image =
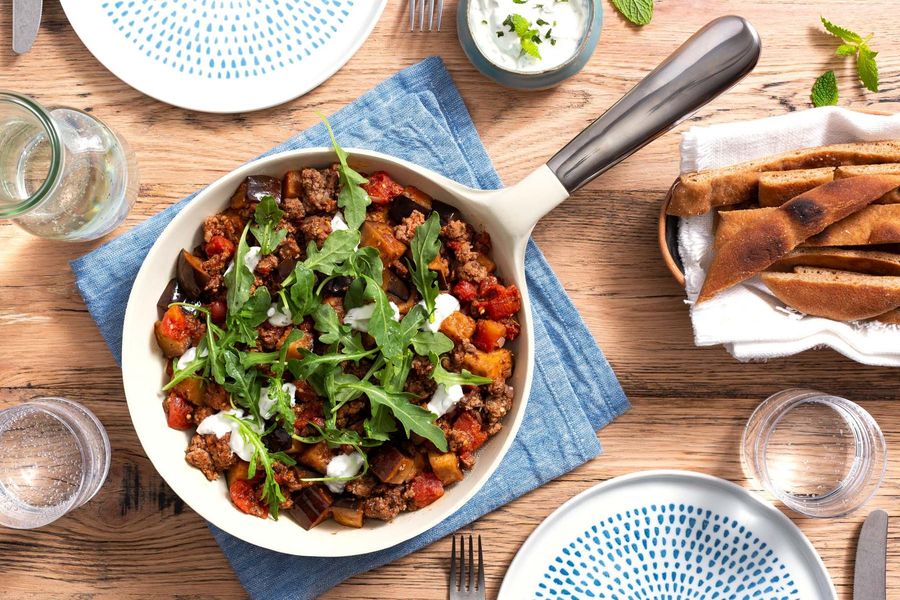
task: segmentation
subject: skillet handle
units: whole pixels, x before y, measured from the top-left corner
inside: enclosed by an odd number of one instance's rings
[[[762,45],[757,32],[747,20],[737,16],[725,16],[712,21],[696,33],[622,98],[549,160],[547,164],[568,192],[573,192],[670,129],[729,88],[750,72],[758,61]]]

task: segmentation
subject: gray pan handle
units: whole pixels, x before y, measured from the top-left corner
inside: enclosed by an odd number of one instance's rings
[[[750,72],[758,61],[762,45],[757,32],[747,20],[737,16],[725,16],[712,21],[696,33],[621,99],[550,159],[547,164],[568,192],[573,192],[670,129],[729,88]]]

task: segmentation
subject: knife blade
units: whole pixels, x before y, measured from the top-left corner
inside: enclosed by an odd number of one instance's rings
[[[888,514],[882,510],[875,510],[866,518],[860,531],[855,560],[853,595],[854,600],[886,600],[886,550],[888,527]]]
[[[40,23],[42,10],[42,0],[13,0],[12,13],[13,30],[12,35],[12,48],[15,53],[22,54],[28,51],[36,38]]]

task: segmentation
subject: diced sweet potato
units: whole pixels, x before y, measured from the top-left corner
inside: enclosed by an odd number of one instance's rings
[[[293,496],[294,503],[290,513],[294,520],[305,529],[308,530],[320,524],[330,516],[333,498],[327,489],[322,486],[311,486],[302,489]]]
[[[473,452],[479,448],[484,444],[488,437],[477,417],[470,411],[463,411],[457,418],[452,427],[456,432],[463,434],[461,442],[458,451],[460,454]]]
[[[455,342],[459,343],[470,339],[474,332],[476,327],[475,322],[472,318],[457,310],[449,316],[441,323],[440,332],[445,334]]]
[[[415,477],[412,481],[409,488],[412,495],[413,502],[416,508],[422,508],[432,503],[444,495],[444,491],[443,484],[435,474],[430,472],[426,472]]]
[[[249,479],[248,474],[249,463],[247,461],[239,460],[226,470],[226,482],[229,488],[235,480],[244,480]]]
[[[285,198],[299,198],[302,192],[301,179],[300,175],[302,171],[296,170],[285,172],[282,183],[282,191]]]
[[[361,528],[364,520],[364,512],[362,503],[359,499],[353,498],[338,498],[331,507],[332,517],[337,523],[344,526],[356,528]]]
[[[427,268],[438,273],[438,280],[442,288],[445,290],[448,284],[450,275],[449,268],[449,261],[439,253],[429,264]]]
[[[367,220],[362,224],[360,246],[373,247],[377,249],[384,264],[389,265],[399,258],[405,253],[407,246],[393,235],[393,229],[389,224]]]
[[[496,269],[496,265],[486,254],[482,253],[478,253],[476,260],[486,268],[489,273],[493,273]]]
[[[473,339],[473,344],[480,350],[484,352],[489,352],[502,347],[505,341],[506,331],[506,326],[500,322],[487,319],[482,319],[477,322],[476,329]]]
[[[465,354],[463,360],[464,367],[473,373],[496,380],[506,379],[510,376],[512,369],[512,355],[510,351],[505,349],[499,349],[489,352],[484,352],[477,350],[472,351]]]
[[[302,349],[311,350],[313,346],[313,337],[304,331],[300,337],[289,344],[286,354],[286,360],[300,360],[302,357],[300,350]]]
[[[404,195],[412,200],[416,203],[427,208],[431,208],[432,204],[432,198],[424,192],[413,186],[406,186],[403,191],[403,195]]]
[[[429,453],[428,457],[432,470],[437,477],[445,486],[463,479],[463,474],[459,466],[458,457],[451,451],[446,453]]]
[[[204,406],[206,403],[206,380],[200,377],[188,377],[177,384],[173,389],[181,395],[182,397],[196,406]]]
[[[392,446],[383,446],[375,456],[370,458],[370,470],[374,474],[382,481],[386,483],[397,484],[403,483],[408,480],[416,474],[415,464],[413,459],[407,456]]]
[[[322,441],[312,445],[307,446],[307,448],[299,453],[296,457],[297,462],[313,469],[325,475],[328,463],[332,460],[333,454],[326,442]]]
[[[154,331],[157,342],[166,357],[173,358],[181,356],[191,345],[195,338],[199,338],[202,329],[197,318],[184,312],[180,306],[172,306],[166,310],[161,320],[156,322],[154,326]]]

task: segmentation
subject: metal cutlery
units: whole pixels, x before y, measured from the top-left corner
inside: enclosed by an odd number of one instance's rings
[[[425,31],[425,17],[427,12],[428,18],[428,24],[427,31],[432,31],[434,28],[435,15],[437,20],[436,26],[436,30],[440,32],[441,26],[441,20],[443,8],[443,0],[408,0],[409,8],[409,17],[410,31],[415,31],[418,20],[418,31]]]
[[[12,48],[15,53],[22,54],[30,49],[37,35],[40,23],[42,10],[42,0],[12,0]]]
[[[853,596],[854,600],[886,600],[886,553],[888,526],[888,514],[882,510],[875,510],[866,518],[860,531],[856,553],[854,575]]]
[[[457,578],[457,557],[456,548],[457,536],[453,535],[449,581],[449,600],[485,600],[485,581],[482,545],[480,534],[478,538],[477,576],[474,582],[476,566],[474,560],[473,536],[469,534],[468,539],[468,558],[466,554],[465,536],[459,535],[460,548],[459,555],[459,572]]]

